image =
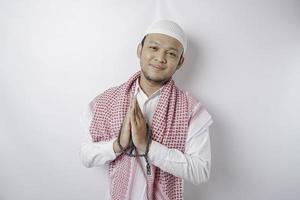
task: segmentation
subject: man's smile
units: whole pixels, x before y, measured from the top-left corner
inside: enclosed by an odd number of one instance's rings
[[[166,69],[161,65],[156,65],[150,64],[150,66],[158,70],[161,70]]]

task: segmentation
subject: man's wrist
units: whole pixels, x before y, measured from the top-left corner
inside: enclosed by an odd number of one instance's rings
[[[147,141],[149,142],[149,144],[146,142],[142,144],[137,146],[137,148],[140,154],[143,154],[147,152],[148,151],[149,151],[151,143],[151,141]]]
[[[113,143],[113,149],[116,154],[118,154],[122,152],[122,148],[121,150],[118,143],[118,139],[116,139]]]

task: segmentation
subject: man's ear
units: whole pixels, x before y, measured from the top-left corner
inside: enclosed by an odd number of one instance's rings
[[[176,70],[180,69],[183,65],[184,61],[184,57],[182,56],[180,59],[180,60],[177,67],[176,66]]]
[[[138,58],[141,58],[142,46],[140,43],[137,47],[137,54]]]

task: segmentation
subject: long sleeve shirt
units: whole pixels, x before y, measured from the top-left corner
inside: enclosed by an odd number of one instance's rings
[[[199,184],[208,180],[210,175],[211,161],[211,152],[209,131],[209,127],[213,122],[210,114],[204,108],[198,114],[200,103],[195,106],[191,115],[187,135],[184,153],[176,149],[171,149],[155,141],[152,140],[148,154],[150,163],[164,171],[181,178],[194,184]],[[86,141],[81,146],[80,153],[80,157],[83,165],[87,168],[101,166],[107,164],[115,159],[120,154],[116,154],[113,149],[113,142],[118,138],[113,138],[112,140],[103,142],[92,142],[89,132],[89,127],[92,120],[93,114],[91,102],[84,113],[82,119],[86,134]],[[147,98],[147,96],[140,87],[137,80],[137,85],[135,93],[139,105],[143,113],[144,117],[151,126],[153,116],[160,97],[160,89]],[[146,164],[144,159],[140,159],[139,160],[131,199],[135,200],[145,199],[146,189],[147,189],[146,176]],[[107,193],[106,199],[109,199],[109,193]]]

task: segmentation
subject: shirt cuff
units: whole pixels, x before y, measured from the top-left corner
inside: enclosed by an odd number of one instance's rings
[[[151,144],[148,154],[149,159],[150,163],[161,169],[170,173],[174,174],[177,167],[175,166],[185,166],[187,163],[186,159],[183,153],[180,151],[176,149],[170,149],[166,146],[155,141],[152,141]]]
[[[95,143],[93,144],[97,146],[98,144],[101,148],[103,152],[103,156],[104,154],[106,158],[106,160],[114,160],[117,156],[114,151],[113,148],[113,144],[115,140],[116,139],[113,139],[107,142],[99,143]]]
[[[159,163],[165,159],[167,157],[169,149],[166,146],[159,143],[153,140],[152,139],[148,154],[148,156],[151,162],[155,164],[155,163]]]

